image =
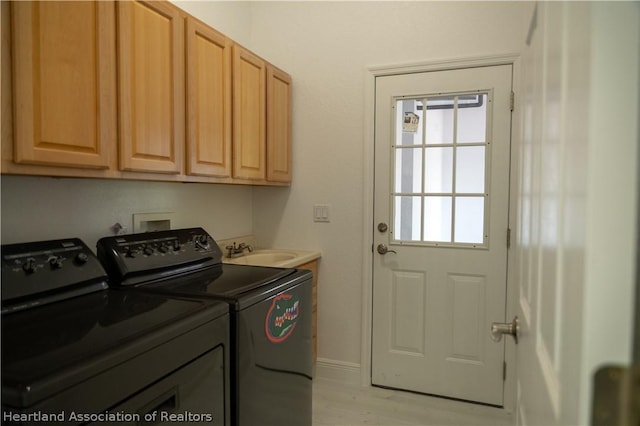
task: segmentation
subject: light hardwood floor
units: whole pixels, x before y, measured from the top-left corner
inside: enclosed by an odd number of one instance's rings
[[[467,425],[479,426],[514,425],[513,416],[501,409],[486,406],[415,394],[408,392],[396,391],[372,387],[360,387],[316,376],[314,380],[313,399],[313,425],[383,425],[387,426],[404,425],[436,426]]]

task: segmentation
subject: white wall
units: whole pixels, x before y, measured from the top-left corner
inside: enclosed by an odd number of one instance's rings
[[[586,424],[591,416],[592,377],[598,369],[610,365],[628,366],[632,358],[634,323],[634,300],[637,269],[636,252],[638,245],[636,224],[638,216],[638,159],[640,135],[639,117],[640,113],[640,2],[616,3],[615,7],[602,1],[591,4],[591,40],[588,133],[589,160],[586,196],[587,200],[585,258],[584,326],[582,338],[583,359],[581,373],[583,392],[580,399],[580,423]]]
[[[132,213],[176,212],[174,228],[201,226],[217,239],[221,239],[250,234],[252,230],[252,188],[226,185],[190,184],[154,182],[80,179],[68,179],[36,177],[1,176],[1,216],[2,244],[60,238],[79,237],[94,250],[97,239],[112,234],[110,227],[117,222],[129,228],[129,232],[133,231]]]
[[[259,243],[281,247],[321,249],[323,256],[320,264],[319,311],[319,357],[355,365],[360,364],[362,271],[363,265],[363,177],[365,166],[363,155],[366,143],[364,126],[365,104],[365,74],[368,66],[405,63],[518,52],[525,40],[531,4],[516,2],[255,2],[252,6],[252,33],[250,49],[293,74],[293,96],[294,182],[290,189],[258,188],[254,189],[254,229]],[[312,204],[331,204],[331,223],[312,223]]]
[[[217,1],[169,0],[186,12],[211,26],[228,37],[239,43],[244,45],[250,43],[251,27],[251,3],[242,1]]]

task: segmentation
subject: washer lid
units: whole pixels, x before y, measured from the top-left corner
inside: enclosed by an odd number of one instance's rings
[[[156,293],[189,298],[223,300],[230,304],[231,311],[241,310],[281,292],[304,281],[311,282],[312,273],[306,270],[274,268],[270,267],[224,264],[214,268],[180,277],[137,286],[142,292]]]
[[[262,291],[274,283],[292,275],[296,274],[297,270],[257,266],[222,264],[202,272],[167,280],[139,286],[141,288],[163,293],[176,294],[193,297],[213,296],[231,299],[238,299],[244,297],[249,293],[257,291]]]
[[[174,299],[163,296],[123,290],[106,290],[29,310],[2,316],[2,404],[18,407],[32,404],[77,383],[151,349],[204,323],[226,314],[229,308],[225,303]]]

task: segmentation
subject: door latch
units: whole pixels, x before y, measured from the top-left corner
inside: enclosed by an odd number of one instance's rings
[[[384,255],[388,253],[397,253],[397,252],[393,250],[389,250],[387,246],[384,244],[379,244],[377,247],[377,252],[382,255]]]
[[[508,334],[513,336],[516,344],[518,343],[519,323],[518,317],[516,315],[511,323],[507,323],[493,322],[491,325],[491,336],[492,340],[496,342],[500,342],[503,334]]]

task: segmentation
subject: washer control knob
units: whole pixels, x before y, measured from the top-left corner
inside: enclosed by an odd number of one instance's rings
[[[177,240],[177,239],[173,241],[173,249],[174,251],[178,251],[182,248],[181,247],[179,240]]]
[[[195,244],[196,248],[200,248],[205,250],[209,248],[209,244],[208,237],[205,233],[204,235],[200,235],[195,237]]]
[[[63,258],[60,256],[51,256],[48,260],[49,266],[50,264],[51,269],[61,269],[63,265]]]
[[[36,270],[36,260],[33,258],[28,258],[23,265],[23,269],[27,274],[31,274],[35,272]]]
[[[169,248],[165,245],[164,244],[160,246],[159,251],[162,253],[167,253],[169,250]]]
[[[146,246],[143,251],[145,255],[147,255],[149,256],[153,254],[154,250],[151,246]]]
[[[77,264],[85,264],[87,261],[88,263],[89,258],[86,253],[81,252],[76,255],[75,259],[74,259]]]

